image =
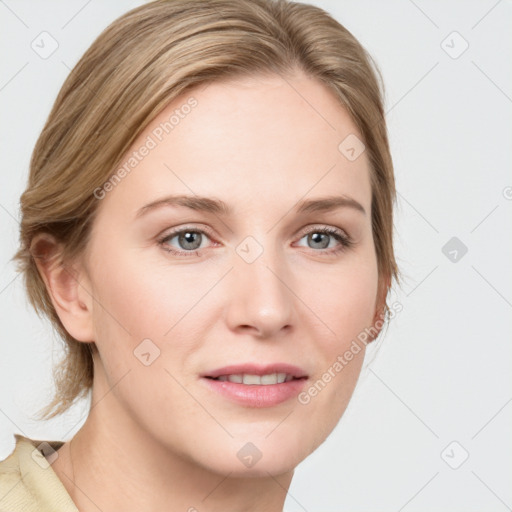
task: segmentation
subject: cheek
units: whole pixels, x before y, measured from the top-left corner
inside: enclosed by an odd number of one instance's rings
[[[132,249],[123,254],[109,253],[95,272],[96,294],[100,299],[101,306],[96,319],[99,324],[110,325],[124,337],[129,333],[135,340],[153,336],[160,338],[186,313],[187,307],[194,303],[207,288],[206,284],[196,271],[180,265],[170,268],[163,256],[156,262],[144,257],[136,250]]]
[[[322,275],[322,279],[312,282],[311,278],[303,281],[302,285],[304,300],[315,314],[328,334],[323,338],[317,339],[325,354],[331,355],[336,354],[362,331],[371,325],[374,317],[378,287],[378,277],[376,261],[369,259],[358,264],[347,264]]]
[[[309,421],[313,423],[315,435],[313,441],[312,449],[322,442],[340,419],[347,406],[357,382],[364,359],[365,345],[357,338],[367,328],[371,326],[374,318],[378,279],[376,262],[370,258],[356,265],[352,264],[324,276],[322,281],[309,288],[307,303],[320,321],[315,321],[311,339],[315,340],[316,355],[318,359],[318,368],[309,385],[299,397],[299,401]]]

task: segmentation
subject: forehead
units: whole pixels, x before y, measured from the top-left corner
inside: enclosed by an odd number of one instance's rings
[[[365,151],[353,161],[340,150],[340,143],[350,137],[362,138],[352,119],[331,90],[316,80],[306,77],[254,76],[211,83],[188,91],[174,100],[151,122],[125,155],[119,167],[125,166],[125,175],[106,197],[105,203],[119,203],[127,215],[145,203],[169,193],[213,195],[230,204],[243,201],[244,206],[264,199],[293,202],[308,194],[321,193],[337,193],[349,194],[368,207],[371,195],[368,162]]]

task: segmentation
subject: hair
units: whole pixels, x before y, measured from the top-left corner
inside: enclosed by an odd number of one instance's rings
[[[369,160],[372,191],[371,219],[380,283],[385,282],[386,298],[393,279],[399,280],[393,249],[393,208],[396,197],[393,166],[389,148],[383,103],[384,91],[382,76],[371,56],[350,32],[326,12],[315,6],[283,0],[158,0],[131,10],[110,24],[91,45],[65,80],[32,153],[27,187],[21,197],[20,247],[14,257],[23,276],[29,300],[39,316],[47,316],[64,341],[65,356],[53,369],[55,392],[50,403],[43,408],[40,418],[49,419],[65,412],[74,402],[92,389],[94,343],[79,342],[66,331],[57,314],[35,262],[34,237],[42,233],[50,233],[59,243],[58,263],[62,265],[80,254],[87,245],[98,202],[94,191],[103,184],[139,134],[173,99],[196,86],[225,79],[266,74],[290,76],[299,71],[327,86],[347,110],[363,138]]]

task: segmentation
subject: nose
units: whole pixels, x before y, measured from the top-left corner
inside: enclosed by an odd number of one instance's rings
[[[292,290],[292,277],[282,256],[267,249],[259,258],[250,263],[246,261],[235,252],[233,256],[233,269],[230,273],[230,288],[228,292],[229,299],[227,315],[227,322],[231,331],[245,332],[262,339],[274,338],[291,329],[295,322],[296,304],[296,299]]]

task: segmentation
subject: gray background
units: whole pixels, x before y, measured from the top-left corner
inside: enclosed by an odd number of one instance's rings
[[[508,1],[324,1],[309,2],[328,10],[357,37],[372,54],[383,72],[387,92],[386,109],[399,196],[396,223],[396,249],[405,284],[390,297],[403,303],[403,311],[396,316],[376,350],[370,350],[351,404],[335,431],[319,449],[298,467],[286,504],[288,511],[488,511],[503,511],[512,508],[512,350],[511,345],[512,309],[512,179],[511,170],[512,114],[512,3]],[[10,261],[17,244],[18,199],[25,185],[31,151],[59,89],[72,66],[107,24],[142,1],[30,1],[0,0],[2,58],[0,85],[1,130],[0,245],[0,370],[0,459],[13,449],[15,432],[37,439],[69,439],[81,426],[87,403],[79,404],[63,417],[41,424],[29,418],[52,391],[51,361],[60,357],[61,347],[46,322],[39,319],[27,304],[21,282]],[[55,52],[43,60],[30,46],[46,30],[59,44]],[[455,245],[441,249],[455,236]],[[458,464],[468,452],[469,458],[455,470]],[[469,250],[462,257],[461,242]]]

